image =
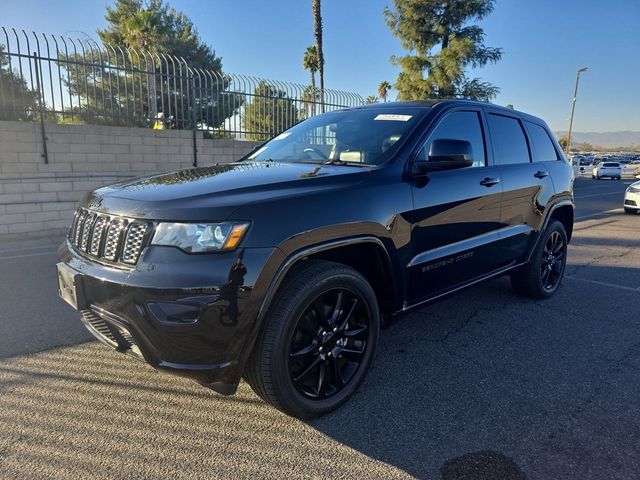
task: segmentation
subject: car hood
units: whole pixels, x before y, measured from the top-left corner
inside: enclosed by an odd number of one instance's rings
[[[270,162],[237,162],[206,167],[195,168],[134,179],[100,188],[85,195],[80,205],[104,213],[159,220],[209,221],[227,219],[238,207],[266,199],[301,196],[327,190],[349,188],[363,180],[370,170],[366,167]]]

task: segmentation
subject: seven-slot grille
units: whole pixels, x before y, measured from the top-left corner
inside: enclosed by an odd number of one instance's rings
[[[150,230],[150,223],[118,216],[100,214],[81,208],[76,211],[72,225],[69,232],[69,241],[79,251],[93,257],[111,262],[132,265],[136,264],[148,238],[147,234]]]

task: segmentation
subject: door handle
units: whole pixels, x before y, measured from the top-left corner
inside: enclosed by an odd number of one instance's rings
[[[499,183],[501,181],[497,178],[489,177],[487,177],[480,181],[481,186],[482,185],[488,187],[490,187]]]
[[[537,178],[541,179],[546,177],[550,174],[546,171],[538,171],[533,175]]]

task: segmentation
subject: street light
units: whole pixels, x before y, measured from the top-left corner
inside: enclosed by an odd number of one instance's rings
[[[572,104],[572,111],[571,113],[569,129],[567,143],[567,149],[566,153],[568,157],[570,155],[572,130],[575,108],[577,95],[579,82],[580,74],[588,70],[588,67],[584,67],[577,70],[576,82]]]

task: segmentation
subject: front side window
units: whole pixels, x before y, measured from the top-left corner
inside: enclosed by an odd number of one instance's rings
[[[468,111],[460,111],[447,114],[430,136],[427,144],[423,147],[418,156],[419,160],[428,160],[430,148],[433,141],[441,139],[458,140],[468,141],[471,144],[474,163],[470,168],[477,167],[482,167],[486,165],[485,147],[483,133],[478,112]]]
[[[326,162],[371,165],[379,165],[390,159],[397,150],[401,142],[411,131],[417,122],[428,112],[428,108],[400,108],[396,109],[367,107],[359,109],[331,112],[313,117],[296,125],[270,140],[243,160],[254,161],[298,162],[322,163]]]
[[[530,163],[530,158],[527,141],[521,124],[519,120],[515,118],[496,114],[488,114],[488,120],[493,146],[495,161],[497,165],[503,165],[525,163]]]
[[[551,140],[547,131],[541,126],[530,122],[526,122],[529,135],[534,151],[534,161],[538,162],[553,161],[558,160],[557,152]]]

